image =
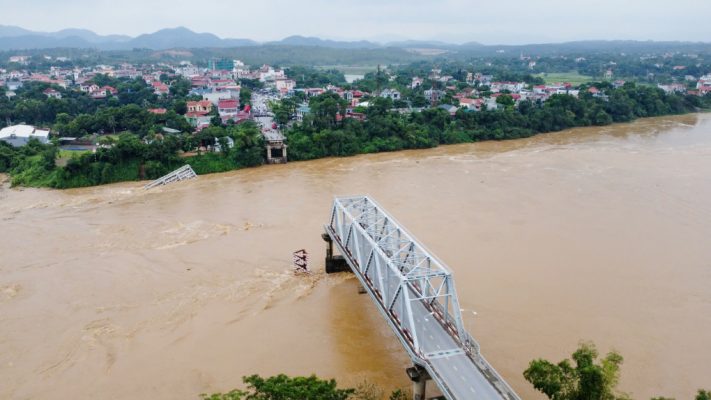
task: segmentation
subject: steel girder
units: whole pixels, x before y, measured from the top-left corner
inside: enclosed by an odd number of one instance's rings
[[[425,358],[421,348],[422,335],[412,317],[412,301],[423,301],[432,314],[441,319],[464,346],[468,346],[472,350],[478,352],[478,346],[464,328],[459,303],[455,289],[452,275],[448,268],[428,250],[414,239],[399,223],[374,201],[366,196],[335,198],[329,227],[335,232],[342,245],[356,261],[360,273],[366,280],[388,314],[394,318],[398,325],[398,330],[405,336],[414,354],[421,358]]]

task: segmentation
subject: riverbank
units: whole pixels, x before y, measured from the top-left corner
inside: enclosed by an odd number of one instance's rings
[[[208,153],[185,158],[181,157],[173,157],[169,161],[157,167],[152,162],[148,162],[148,169],[144,163],[133,161],[106,165],[98,172],[105,181],[100,184],[107,184],[130,181],[153,180],[188,163],[198,175],[206,175],[225,172],[245,168],[252,168],[261,164],[256,160],[258,149],[253,148],[249,151],[241,153],[251,157],[248,164],[237,160],[233,157],[226,157],[220,154]],[[48,172],[41,167],[42,159],[38,155],[28,161],[33,166],[24,171],[18,176],[6,175],[6,179],[14,186],[29,187],[44,187],[64,189],[93,186],[90,180],[77,176],[73,180],[65,178],[61,185],[56,184],[58,179],[61,175],[61,167]],[[641,120],[660,118],[668,118],[669,116],[658,117],[640,118],[633,121],[608,125],[609,126],[632,124]],[[581,127],[567,129],[560,131],[539,133],[533,136],[545,135],[553,133],[566,134],[564,133]],[[500,141],[523,140],[527,137],[496,140]],[[680,114],[684,115],[709,113],[705,110],[696,113]],[[447,146],[452,144],[443,143],[433,147]],[[84,155],[85,159],[90,159],[92,155]],[[296,160],[289,163],[299,162],[307,160]],[[413,150],[411,149],[402,149],[396,151]],[[348,157],[356,154],[340,157]]]
[[[450,144],[518,139],[585,126],[609,126],[614,123],[626,123],[644,117],[679,115],[711,108],[711,97],[668,94],[657,88],[629,83],[615,89],[608,83],[600,83],[604,94],[597,96],[587,91],[577,97],[569,95],[553,95],[545,103],[521,102],[516,106],[512,97],[505,94],[497,98],[497,110],[472,112],[462,109],[453,112],[444,107],[436,107],[409,114],[393,112],[393,102],[389,99],[375,97],[360,118],[344,118],[346,102],[337,94],[328,92],[309,99],[310,111],[301,122],[286,129],[289,161],[311,160],[330,157],[429,148]],[[93,154],[83,154],[67,161],[65,166],[57,166],[57,147],[34,144],[17,149],[0,147],[0,171],[10,171],[12,185],[40,187],[72,188],[143,179],[155,179],[189,163],[199,175],[265,164],[265,146],[261,130],[254,122],[230,126],[209,126],[196,135],[170,135],[160,140],[148,140],[129,133],[121,134],[111,148],[100,148]],[[178,153],[204,145],[222,150],[190,158],[179,157]]]

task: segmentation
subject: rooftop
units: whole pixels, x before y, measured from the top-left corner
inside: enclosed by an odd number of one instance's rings
[[[50,131],[38,129],[33,126],[27,125],[15,125],[4,128],[0,130],[0,139],[5,139],[13,137],[20,137],[27,138],[32,137],[43,138],[47,139],[49,135]]]

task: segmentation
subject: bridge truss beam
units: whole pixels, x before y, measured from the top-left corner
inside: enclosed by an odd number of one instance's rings
[[[379,205],[367,196],[339,197],[334,200],[329,223],[325,229],[382,313],[415,364],[424,367],[449,400],[473,397],[462,397],[460,387],[450,387],[443,363],[455,361],[469,365],[487,388],[478,387],[480,391],[488,393],[477,398],[519,400],[517,395],[480,354],[479,345],[464,328],[460,306],[451,272],[444,264],[422,245]],[[438,337],[433,339],[433,330],[438,331]],[[474,386],[469,386],[470,390],[475,391]]]

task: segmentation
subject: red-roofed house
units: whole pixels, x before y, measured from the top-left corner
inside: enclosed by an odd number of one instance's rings
[[[162,115],[167,113],[167,109],[163,108],[154,108],[152,109],[148,109],[147,111],[154,114],[158,115]]]
[[[206,87],[210,84],[210,80],[207,78],[200,77],[196,77],[191,79],[191,86],[194,87]]]
[[[62,97],[61,93],[58,91],[54,89],[49,88],[43,91],[44,96],[45,95],[49,98],[61,99]]]
[[[459,100],[460,104],[460,108],[468,108],[466,109],[472,110],[479,111],[484,103],[484,99],[477,99],[463,98]]]
[[[238,114],[239,110],[239,101],[232,99],[222,99],[224,100],[219,100],[218,105],[218,112],[220,116],[225,116]]]
[[[152,86],[154,90],[154,93],[159,96],[169,94],[169,87],[165,84],[161,82],[152,82]]]
[[[245,121],[250,119],[251,115],[249,111],[248,112],[246,107],[244,111],[238,111],[237,113],[233,114],[229,114],[221,115],[221,119],[223,124],[225,124],[229,121],[231,120],[232,121],[236,124],[238,124]]]
[[[95,99],[102,99],[111,96],[115,95],[119,92],[116,89],[110,86],[103,86],[97,90],[90,92],[92,97]]]

